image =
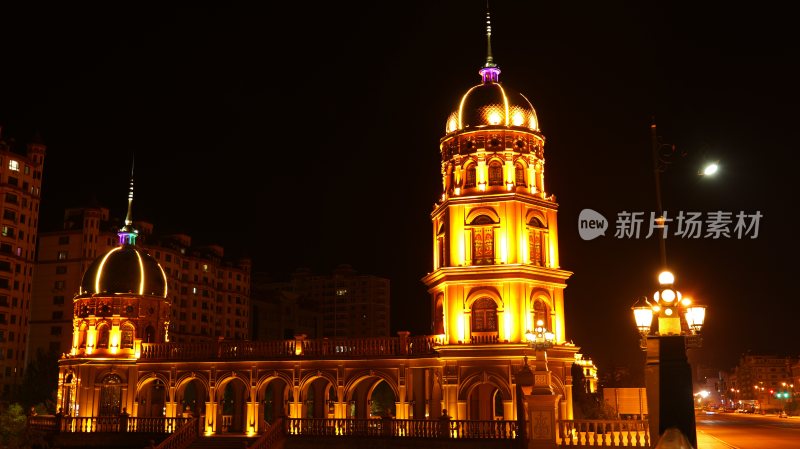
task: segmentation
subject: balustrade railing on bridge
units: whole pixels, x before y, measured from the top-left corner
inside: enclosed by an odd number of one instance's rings
[[[378,436],[432,438],[489,439],[514,439],[518,437],[517,421],[491,420],[480,421],[464,420],[388,419],[342,419],[332,418],[322,419],[286,418],[286,434],[291,435],[316,436]]]
[[[558,420],[558,443],[563,446],[584,446],[637,447],[650,448],[650,442],[648,420]]]
[[[387,356],[423,356],[435,354],[434,347],[441,343],[438,336],[416,336],[411,337],[346,338],[342,339],[285,340],[269,341],[226,341],[199,343],[143,343],[140,356],[141,360],[199,360],[222,359],[232,360],[282,358],[349,358]]]

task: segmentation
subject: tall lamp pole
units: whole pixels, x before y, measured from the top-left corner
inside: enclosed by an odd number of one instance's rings
[[[694,400],[691,371],[686,352],[687,348],[696,348],[701,346],[700,332],[705,318],[705,306],[694,305],[691,299],[682,296],[680,292],[674,289],[674,275],[668,271],[666,253],[666,224],[667,220],[662,201],[661,175],[676,154],[674,146],[662,143],[658,136],[656,124],[654,118],[650,124],[652,161],[656,198],[656,216],[652,219],[658,227],[659,259],[661,272],[658,277],[659,288],[651,298],[643,297],[632,307],[636,323],[641,335],[641,347],[646,353],[645,373],[651,438],[654,444],[667,429],[675,427],[685,435],[693,447],[697,446],[694,410]],[[710,163],[699,173],[705,176],[713,176],[720,169],[716,163]]]

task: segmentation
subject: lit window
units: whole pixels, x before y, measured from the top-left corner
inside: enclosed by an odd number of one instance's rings
[[[19,171],[19,162],[15,160],[11,159],[13,160],[9,160],[9,169],[13,171]]]
[[[67,251],[59,251],[57,255],[58,260],[66,260],[67,258]]]
[[[494,242],[493,227],[489,226],[485,227],[478,227],[473,229],[473,264],[478,265],[494,264]]]
[[[336,291],[336,295],[339,296],[344,296],[347,294],[348,290],[346,289],[337,289]]]
[[[498,161],[493,161],[489,166],[489,186],[498,186],[503,184],[502,166]]]
[[[497,332],[497,307],[495,302],[489,298],[483,298],[476,300],[472,307],[472,332]]]
[[[515,166],[515,181],[518,186],[524,186],[525,184],[525,170],[523,166],[519,164]]]
[[[466,171],[465,188],[475,187],[476,183],[476,167],[473,163],[467,167]]]

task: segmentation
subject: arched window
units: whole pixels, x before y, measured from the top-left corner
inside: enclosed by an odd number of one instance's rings
[[[492,161],[489,165],[489,186],[499,186],[503,185],[503,180],[502,165],[497,161]]]
[[[444,323],[443,300],[443,294],[438,294],[435,302],[434,311],[433,334],[438,335],[444,334]]]
[[[464,188],[476,187],[476,167],[474,163],[467,166],[466,171],[465,181]]]
[[[107,349],[109,345],[109,328],[107,324],[101,324],[97,330],[97,344],[96,346],[98,349],[101,348]]]
[[[525,169],[521,164],[517,164],[515,167],[515,182],[517,186],[524,186],[526,185],[525,178]]]
[[[155,330],[152,325],[151,325],[146,328],[144,342],[151,343],[155,342]]]
[[[99,416],[119,416],[121,405],[121,392],[122,380],[118,374],[109,374],[104,377],[102,383],[99,408]]]
[[[87,327],[86,323],[82,323],[79,328],[78,333],[79,331],[78,344],[78,348],[86,348]]]
[[[494,227],[490,224],[493,224],[490,218],[485,216],[480,216],[471,224],[487,224],[483,221],[488,220],[489,225],[476,227],[472,228],[473,240],[472,251],[473,261],[473,265],[479,265],[494,264]]]
[[[547,238],[547,229],[541,221],[538,218],[534,217],[529,221],[529,255],[530,263],[540,266],[546,266],[547,264],[546,250]]]
[[[552,331],[551,326],[549,314],[549,309],[544,301],[540,299],[535,299],[533,306],[533,325],[535,328],[540,320],[544,323],[545,328]]]
[[[492,299],[484,297],[477,300],[473,303],[471,316],[472,318],[472,332],[497,332],[497,305]]]
[[[134,332],[135,334],[134,328],[130,323],[126,323],[122,326],[121,333],[121,349],[132,349],[134,346]]]

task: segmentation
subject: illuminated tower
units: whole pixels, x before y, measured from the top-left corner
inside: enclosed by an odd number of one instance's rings
[[[534,107],[527,98],[499,83],[500,70],[493,60],[491,49],[491,27],[487,13],[487,60],[479,72],[482,82],[465,92],[446,122],[446,133],[440,142],[442,165],[443,193],[432,214],[433,230],[433,272],[423,278],[432,296],[434,334],[442,335],[446,344],[473,343],[524,343],[526,331],[532,331],[540,319],[554,334],[556,345],[565,344],[564,307],[563,290],[571,273],[559,267],[555,197],[546,191],[544,180],[544,139]]]
[[[154,258],[136,246],[137,231],[132,226],[133,179],[131,180],[125,224],[118,232],[119,244],[92,262],[84,274],[77,294],[73,300],[73,335],[71,353],[60,361],[61,373],[59,380],[59,405],[69,412],[83,416],[118,416],[122,406],[131,406],[131,398],[122,393],[129,388],[135,392],[135,378],[124,373],[124,366],[136,364],[142,343],[160,343],[169,341],[168,329],[170,310],[165,272]],[[102,385],[102,398],[93,398],[86,387],[96,383]],[[126,379],[134,385],[125,385]],[[81,389],[81,381],[86,385]]]

